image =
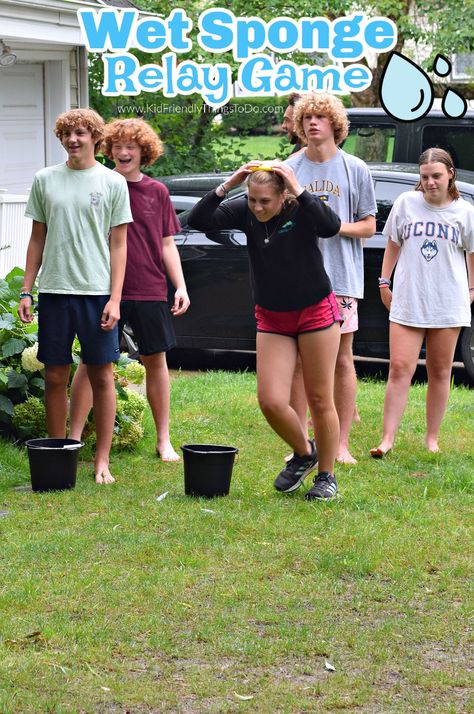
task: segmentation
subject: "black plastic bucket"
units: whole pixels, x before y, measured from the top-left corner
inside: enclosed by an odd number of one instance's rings
[[[32,490],[36,492],[42,492],[56,490],[64,490],[74,488],[76,480],[78,453],[83,443],[74,439],[43,438],[27,440],[26,444],[28,452]]]
[[[181,445],[183,453],[184,479],[185,494],[187,495],[211,498],[218,496],[224,496],[229,494],[231,478],[235,456],[239,452],[236,447],[207,444]]]

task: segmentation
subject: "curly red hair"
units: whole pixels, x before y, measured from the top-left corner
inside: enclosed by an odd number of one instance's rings
[[[141,164],[144,166],[151,166],[164,152],[163,142],[155,131],[145,120],[141,119],[129,118],[131,119],[117,119],[112,121],[106,125],[103,149],[104,154],[112,160],[112,145],[115,143],[124,143],[134,141],[138,144],[141,150]]]

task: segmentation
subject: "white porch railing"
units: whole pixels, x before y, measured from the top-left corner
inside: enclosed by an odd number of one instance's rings
[[[24,269],[26,261],[26,253],[31,231],[32,221],[24,216],[28,196],[4,193],[0,193],[0,278],[5,277],[11,269],[17,266]]]

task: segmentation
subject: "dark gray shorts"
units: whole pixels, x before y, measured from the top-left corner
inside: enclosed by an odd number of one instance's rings
[[[138,345],[139,354],[146,356],[168,351],[176,346],[176,341],[170,308],[167,302],[162,301],[123,300],[120,305],[121,317],[119,325],[119,334],[122,334],[123,327],[127,324],[132,328],[135,339]]]

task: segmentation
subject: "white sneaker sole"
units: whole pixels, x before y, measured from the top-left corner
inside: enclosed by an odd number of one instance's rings
[[[306,470],[295,484],[288,488],[284,490],[279,489],[275,487],[278,492],[283,493],[291,493],[295,491],[300,488],[307,476],[317,469],[318,465],[318,461],[316,463],[307,469]]]

